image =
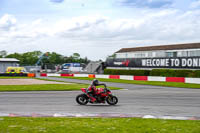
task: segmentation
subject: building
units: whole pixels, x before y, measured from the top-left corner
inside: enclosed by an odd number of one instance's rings
[[[4,73],[5,72],[7,67],[11,66],[16,67],[14,66],[19,66],[18,62],[19,64],[19,60],[18,60],[14,58],[0,58],[0,73]]]
[[[186,44],[179,44],[169,45],[151,46],[143,47],[127,48],[123,48],[116,52],[115,53],[115,57],[113,58],[108,58],[106,62],[108,68],[120,68],[124,69],[137,68],[150,68],[148,69],[157,68],[167,68],[188,69],[200,69],[200,43],[190,43]]]

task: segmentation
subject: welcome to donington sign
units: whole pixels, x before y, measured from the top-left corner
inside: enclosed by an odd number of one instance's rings
[[[200,69],[200,57],[180,57],[178,58],[129,58],[111,59],[107,59],[107,61],[106,62],[108,67],[132,67],[139,68],[137,67],[144,68],[183,68],[196,69]]]

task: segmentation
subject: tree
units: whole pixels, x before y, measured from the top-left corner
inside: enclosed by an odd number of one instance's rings
[[[80,58],[80,54],[78,53],[73,53],[72,57],[75,59],[79,59]]]
[[[7,55],[6,58],[15,58],[21,61],[18,63],[21,65],[35,65],[35,64],[39,58],[42,53],[41,51],[35,51],[31,52],[27,52],[22,54],[16,53]]]
[[[40,51],[32,51],[34,52],[30,52],[24,53],[22,55],[23,61],[23,65],[35,65],[39,58],[42,54],[42,52]]]
[[[18,53],[13,53],[15,54],[10,54],[5,57],[8,58],[15,58],[19,60],[20,62],[19,63],[20,65],[23,64],[24,59],[23,59],[22,55]]]
[[[69,57],[65,57],[62,55],[55,52],[49,52],[43,53],[40,51],[32,51],[34,52],[30,52],[22,53],[23,54],[18,53],[10,54],[5,57],[10,58],[15,58],[21,61],[18,63],[21,65],[34,65],[41,59],[41,61],[39,65],[45,64],[54,65],[66,63],[86,63],[86,64],[90,61],[86,58],[88,57],[82,58],[81,58],[79,53],[74,53],[70,56]],[[45,58],[43,58],[41,57],[45,56]],[[48,55],[45,54],[47,53]]]
[[[0,57],[2,58],[6,57],[7,53],[5,50],[1,50],[3,51],[0,51]]]
[[[49,63],[54,64],[63,64],[64,62],[64,56],[61,55],[55,52],[51,52],[53,53],[49,53],[48,57],[49,55]]]
[[[115,58],[116,56],[115,52],[114,54],[113,54],[107,57],[110,58]]]

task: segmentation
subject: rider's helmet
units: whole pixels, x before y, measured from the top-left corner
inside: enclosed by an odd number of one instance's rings
[[[92,85],[97,86],[99,83],[100,82],[96,79],[95,78],[92,82]]]

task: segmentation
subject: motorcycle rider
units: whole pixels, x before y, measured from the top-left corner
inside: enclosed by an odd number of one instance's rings
[[[96,102],[97,99],[94,97],[96,92],[96,86],[104,85],[105,89],[106,87],[106,85],[102,83],[103,84],[99,84],[99,81],[96,79],[94,79],[91,84],[87,89],[87,95],[88,93],[90,100],[91,98],[91,102]]]

